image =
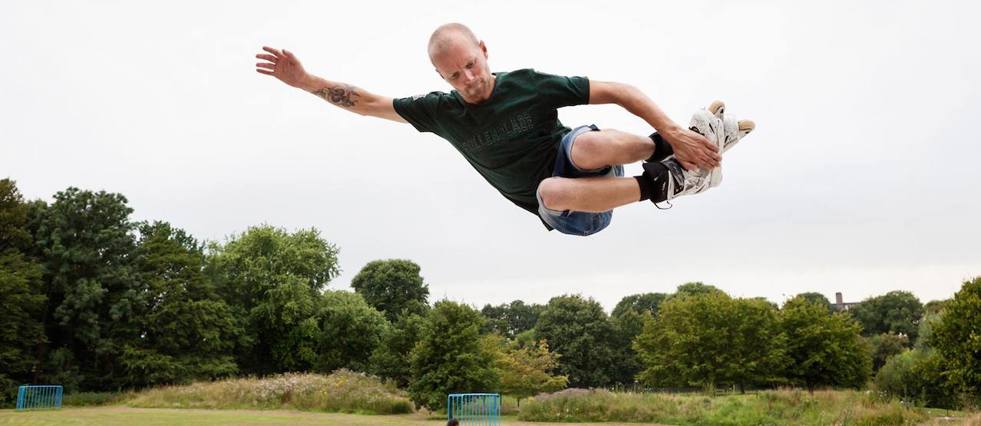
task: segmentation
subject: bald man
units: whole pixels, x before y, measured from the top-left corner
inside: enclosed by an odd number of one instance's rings
[[[492,73],[488,67],[488,48],[465,25],[454,23],[438,27],[430,37],[428,55],[438,74],[455,89],[451,91],[395,99],[375,94],[357,87],[308,74],[292,52],[266,47],[256,57],[267,62],[257,62],[257,72],[275,77],[287,84],[304,90],[350,112],[411,124],[420,132],[431,132],[450,142],[490,184],[511,202],[539,217],[546,228],[573,235],[591,235],[609,226],[614,208],[644,200],[660,203],[682,195],[699,193],[719,184],[721,154],[754,128],[750,120],[737,121],[724,117],[724,105],[718,101],[695,114],[688,129],[673,122],[652,100],[631,85],[547,74],[528,69]],[[569,129],[558,120],[556,109],[573,105],[615,103],[648,123],[657,131],[648,137],[590,125]],[[643,161],[644,174],[625,178],[622,165]]]

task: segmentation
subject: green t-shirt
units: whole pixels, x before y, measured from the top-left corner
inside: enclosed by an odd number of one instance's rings
[[[467,104],[455,90],[450,93],[432,92],[427,95],[394,99],[393,105],[396,112],[421,132],[431,132],[449,141],[484,178],[510,201],[538,216],[536,192],[539,183],[552,175],[557,150],[562,136],[571,130],[558,120],[557,108],[589,103],[589,83],[586,77],[566,77],[540,73],[528,68],[510,72],[496,72],[495,86],[489,99],[479,104]]]

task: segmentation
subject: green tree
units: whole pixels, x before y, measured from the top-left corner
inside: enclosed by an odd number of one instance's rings
[[[420,275],[420,267],[411,260],[378,260],[370,262],[352,279],[351,286],[358,293],[362,295],[367,303],[385,314],[386,318],[390,321],[395,321],[398,316],[407,313],[424,314],[428,306],[429,289]]]
[[[815,292],[804,292],[806,293],[801,293],[796,296],[804,299],[812,303],[814,303],[827,308],[830,312],[832,309],[832,305],[829,299],[826,298],[823,294]]]
[[[635,310],[627,309],[614,316],[609,317],[614,331],[613,343],[614,353],[614,367],[611,371],[612,381],[616,383],[629,384],[636,382],[636,377],[643,368],[641,361],[633,345],[634,340],[641,334],[645,322],[653,316],[648,310]]]
[[[326,374],[340,368],[358,371],[368,371],[368,360],[365,354],[371,354],[379,345],[389,325],[383,314],[367,304],[359,294],[343,291],[326,291],[323,298],[323,305],[318,314],[319,326],[321,332],[317,349],[318,359],[316,369]]]
[[[55,378],[68,384],[69,391],[76,382],[85,390],[106,390],[125,385],[125,376],[115,373],[123,369],[120,360],[126,345],[140,339],[141,323],[138,308],[146,303],[146,295],[134,266],[136,245],[133,232],[135,224],[129,220],[130,210],[123,195],[70,188],[56,194],[52,205],[35,204],[30,210],[30,222],[35,241],[34,248],[43,264],[47,303],[44,321],[52,355],[57,352],[59,362],[45,363],[56,370],[45,369],[43,380],[50,381]]]
[[[446,394],[456,392],[479,392],[496,390],[499,385],[499,378],[493,364],[495,356],[481,342],[480,330],[482,325],[482,317],[478,312],[468,306],[444,300],[436,303],[432,310],[428,313],[422,329],[419,341],[411,352],[412,379],[409,390],[414,401],[431,409],[445,409]]]
[[[906,336],[888,333],[884,333],[879,335],[873,336],[867,339],[871,351],[873,363],[873,372],[878,371],[886,362],[889,358],[902,352],[909,347],[909,340]]]
[[[670,296],[664,293],[644,293],[626,296],[616,305],[611,314],[610,318],[616,333],[616,342],[614,346],[620,350],[615,363],[614,378],[615,382],[627,384],[635,382],[636,376],[643,370],[643,366],[633,345],[634,340],[641,334],[644,325],[648,318],[653,318],[658,314],[660,305]]]
[[[748,385],[771,383],[779,379],[778,373],[787,361],[783,348],[783,338],[778,331],[778,323],[774,308],[767,301],[752,299],[733,299],[721,292],[703,292],[673,297],[661,305],[661,311],[656,319],[648,320],[641,335],[635,340],[635,346],[646,369],[638,376],[643,382],[657,386],[698,386],[709,389],[725,384],[735,384],[744,390]]]
[[[135,263],[145,297],[143,305],[136,308],[141,320],[140,338],[126,343],[121,360],[124,367],[126,385],[140,387],[161,384],[186,383],[193,380],[217,378],[234,374],[238,370],[232,352],[243,331],[240,323],[226,303],[221,300],[204,274],[205,257],[202,245],[186,232],[160,221],[151,223],[145,222],[139,224],[139,237]]]
[[[709,293],[720,293],[724,294],[726,293],[714,286],[705,284],[701,282],[690,282],[678,286],[675,293],[670,296],[695,295]]]
[[[945,300],[934,300],[927,303],[923,306],[925,314],[936,314],[940,312],[945,306],[949,299]]]
[[[889,358],[875,376],[874,385],[875,389],[906,401],[911,401],[923,406],[939,408],[956,408],[957,402],[943,375],[942,359],[939,353],[933,349],[915,349],[908,350]]]
[[[944,370],[953,388],[968,405],[981,405],[981,277],[977,277],[972,280],[965,281],[961,288],[947,304],[939,321],[934,325],[931,343],[940,354],[945,365]]]
[[[40,264],[26,254],[33,240],[27,228],[28,209],[14,182],[4,178],[0,183],[0,313],[0,383],[0,406],[11,400],[18,384],[33,381],[31,375],[40,367],[34,352],[46,341],[41,320],[45,298],[41,291],[41,278],[42,272]]]
[[[621,317],[629,312],[640,313],[646,312],[655,317],[659,311],[659,307],[670,295],[663,293],[641,293],[627,296],[621,299],[612,311],[611,316],[615,318]]]
[[[792,384],[804,386],[811,390],[823,386],[862,387],[869,378],[872,360],[867,343],[860,336],[861,326],[845,313],[838,312],[828,315],[827,310],[802,298],[792,298],[785,303],[779,315],[780,328],[786,339],[786,352],[791,360],[785,376]]]
[[[786,336],[781,333],[777,309],[773,304],[762,298],[734,299],[731,344],[737,362],[726,366],[726,379],[739,387],[741,392],[748,386],[768,385],[785,383],[781,373],[790,364],[790,359],[786,352]]]
[[[612,384],[615,376],[615,362],[620,351],[615,346],[617,342],[614,328],[599,303],[591,299],[584,299],[578,295],[553,297],[540,316],[535,329],[535,340],[546,340],[553,351],[560,355],[558,372],[569,377],[569,385],[577,387],[600,387]]]
[[[863,326],[863,335],[872,336],[884,333],[902,334],[908,336],[908,342],[912,343],[916,341],[918,324],[919,319],[923,316],[923,307],[919,300],[909,292],[901,291],[892,291],[884,295],[869,298],[854,306],[848,311]]]
[[[534,304],[529,305],[520,300],[516,300],[508,304],[503,304],[495,306],[488,304],[484,306],[481,312],[487,320],[485,328],[487,332],[495,332],[509,339],[514,339],[518,334],[532,329],[535,325],[541,313],[544,309],[544,305]]]
[[[264,225],[251,228],[241,235],[233,237],[223,245],[212,244],[209,253],[207,271],[223,298],[235,311],[236,316],[246,325],[246,338],[243,345],[236,349],[238,366],[246,373],[257,374],[309,370],[318,362],[317,345],[322,333],[317,316],[322,305],[320,292],[339,272],[336,247],[324,240],[316,229],[300,230],[291,234],[280,228]]]
[[[383,331],[379,343],[371,354],[370,362],[371,372],[381,377],[394,380],[401,389],[408,386],[412,378],[411,363],[411,352],[420,338],[422,329],[426,319],[418,314],[406,314],[398,317],[394,323]]]
[[[495,354],[495,367],[498,371],[500,379],[500,389],[502,393],[515,397],[519,406],[522,399],[544,392],[552,392],[565,388],[568,382],[568,377],[550,374],[557,366],[558,355],[549,351],[547,343],[543,341],[537,341],[524,345],[516,341],[508,342],[498,335],[484,335],[484,343],[488,351]]]

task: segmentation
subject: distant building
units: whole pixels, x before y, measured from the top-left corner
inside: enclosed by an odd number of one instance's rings
[[[834,306],[835,310],[840,311],[847,311],[852,307],[859,304],[859,302],[843,302],[843,296],[841,292],[835,292],[835,302]]]

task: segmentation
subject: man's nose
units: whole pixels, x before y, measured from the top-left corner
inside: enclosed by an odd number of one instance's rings
[[[464,73],[465,82],[469,83],[471,81],[475,78],[475,75],[472,70],[467,69]]]

